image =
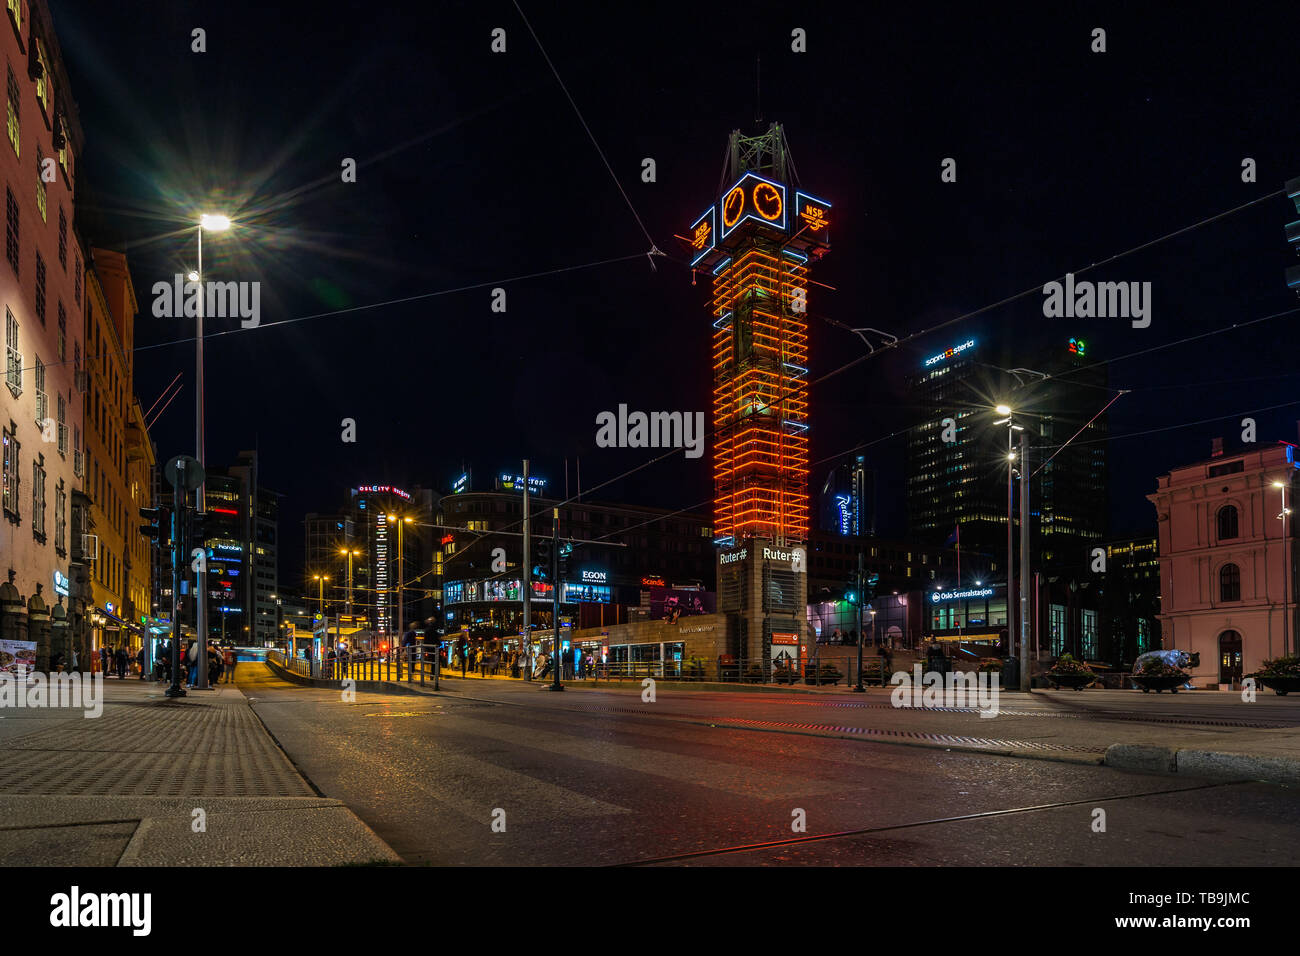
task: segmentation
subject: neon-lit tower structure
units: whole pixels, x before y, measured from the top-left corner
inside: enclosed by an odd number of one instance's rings
[[[740,544],[745,538],[760,537],[782,546],[806,540],[809,527],[809,407],[807,390],[808,332],[806,320],[809,264],[828,252],[829,204],[799,189],[783,129],[776,123],[754,138],[731,133],[723,182],[731,184],[691,228],[692,266],[713,272],[714,447],[715,535],[720,544]]]
[[[810,265],[829,250],[830,204],[800,189],[782,127],[774,123],[763,133],[749,138],[734,130],[730,137],[719,198],[690,226],[691,267],[713,274],[713,453],[715,500],[715,543],[719,545],[718,610],[727,614],[727,651],[747,675],[756,668],[769,678],[774,667],[801,667],[807,651],[805,542],[809,531],[808,277]]]

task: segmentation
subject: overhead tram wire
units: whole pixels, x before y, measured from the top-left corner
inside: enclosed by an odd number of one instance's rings
[[[907,345],[922,337],[1015,301],[1043,289],[1040,284],[934,326],[882,344],[863,355],[849,361],[809,382],[809,387],[822,382],[882,352]],[[1073,275],[1079,275],[1228,216],[1268,199],[1274,198],[1285,193],[1283,189],[1216,214],[1072,272]],[[1242,323],[1238,323],[1161,346],[1156,346],[1094,365],[1099,365],[1155,351],[1235,329],[1242,328],[1298,312],[1300,307]],[[672,449],[616,476],[595,487],[604,487],[675,454],[684,449]],[[877,443],[873,441],[810,464],[810,467]],[[684,259],[664,254],[665,258],[686,268],[692,268]],[[1095,366],[1084,366],[1053,377],[1063,377]],[[576,499],[570,498],[556,504],[557,508],[571,503]],[[906,433],[909,429],[903,429],[890,434],[887,438]],[[710,439],[716,437],[716,429],[709,434]]]
[[[540,40],[523,11],[518,0],[514,0],[514,5],[547,64],[552,72],[596,150],[601,160],[651,246],[646,254],[650,259],[651,268],[657,271],[653,259],[654,255],[664,256],[632,203],[572,96],[568,90]]]
[[[279,327],[310,320],[372,310],[489,287],[495,286],[640,259],[644,254],[638,253],[506,278],[485,281],[458,287],[341,309],[301,316],[257,325],[248,328],[240,327],[204,334],[205,340],[238,333]],[[177,345],[194,343],[194,335],[186,338],[143,346],[135,346],[134,353]]]

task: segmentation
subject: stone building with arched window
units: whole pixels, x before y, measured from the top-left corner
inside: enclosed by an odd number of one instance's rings
[[[1221,439],[1215,441],[1211,458],[1174,469],[1159,478],[1157,492],[1147,496],[1156,508],[1159,527],[1160,596],[1163,646],[1199,653],[1199,664],[1192,669],[1195,686],[1230,688],[1240,684],[1243,675],[1259,669],[1265,659],[1296,652],[1294,502],[1297,446],[1291,444],[1249,445],[1233,454],[1224,452]]]

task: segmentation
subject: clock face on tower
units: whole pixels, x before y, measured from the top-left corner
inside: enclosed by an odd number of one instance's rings
[[[784,231],[787,227],[786,204],[786,188],[783,184],[770,180],[751,172],[744,175],[725,194],[720,206],[723,238],[748,218]]]

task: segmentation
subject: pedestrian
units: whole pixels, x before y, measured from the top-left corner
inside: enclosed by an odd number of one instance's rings
[[[332,679],[336,657],[336,653],[333,647],[331,647],[328,652],[326,661],[325,678],[328,679]]]
[[[191,640],[188,645],[185,660],[187,667],[187,684],[191,689],[197,684],[198,655],[198,646],[197,641]]]
[[[50,669],[52,673],[57,673],[62,671],[63,656],[62,652],[56,652],[51,656],[50,663]]]
[[[119,680],[125,680],[129,661],[129,654],[125,644],[121,644],[118,648],[115,655],[116,669]]]
[[[147,678],[145,649],[143,643],[135,656],[139,671],[139,679],[144,682]]]
[[[109,675],[110,671],[109,649],[105,643],[100,649],[101,666],[100,669],[106,680]]]
[[[228,683],[234,683],[235,672],[237,664],[237,655],[233,646],[226,648],[223,655],[224,659],[224,669]]]
[[[220,683],[224,667],[223,657],[219,649],[215,647],[208,647],[208,668],[209,686]]]

